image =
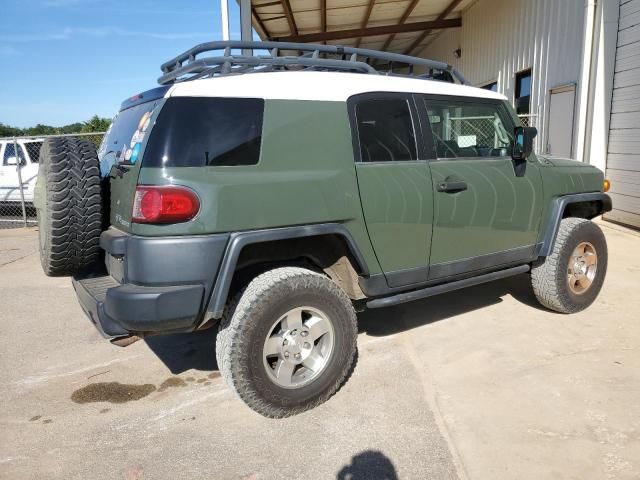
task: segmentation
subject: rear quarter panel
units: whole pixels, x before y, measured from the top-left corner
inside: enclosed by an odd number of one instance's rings
[[[259,164],[253,166],[149,168],[141,168],[138,183],[156,185],[185,185],[197,192],[201,202],[201,211],[191,222],[162,226],[138,224],[131,225],[134,234],[151,236],[219,233],[329,222],[341,222],[349,229],[369,267],[371,274],[380,271],[364,226],[358,192],[350,129],[345,102],[328,102],[285,100],[266,100]]]

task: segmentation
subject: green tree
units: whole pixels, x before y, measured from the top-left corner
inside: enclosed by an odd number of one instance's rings
[[[111,122],[111,120],[107,118],[103,118],[98,116],[99,115],[94,115],[91,119],[84,123],[83,121],[82,132],[103,132],[107,130]]]
[[[22,129],[21,129],[14,127],[9,126],[2,123],[0,123],[0,137],[3,137],[18,136],[23,134]]]
[[[23,129],[23,134],[32,136],[43,135],[53,135],[58,133],[56,128],[48,125],[38,124],[34,127]]]
[[[92,118],[84,122],[77,122],[59,127],[55,127],[48,125],[38,124],[33,127],[23,128],[23,129],[7,125],[0,122],[0,137],[25,136],[55,135],[62,134],[86,133],[97,132],[105,132],[111,123],[111,119],[100,117],[96,114]]]

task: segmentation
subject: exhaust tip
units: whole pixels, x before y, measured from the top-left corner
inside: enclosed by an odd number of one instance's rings
[[[122,347],[126,347],[140,340],[145,336],[141,334],[139,335],[131,335],[123,337],[118,337],[111,340],[111,343],[117,346]]]

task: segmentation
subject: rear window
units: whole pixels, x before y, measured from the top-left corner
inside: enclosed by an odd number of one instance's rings
[[[157,100],[139,104],[121,111],[116,116],[113,120],[102,143],[98,152],[98,157],[100,161],[102,176],[106,176],[114,163],[135,163],[136,158],[132,157],[135,146],[142,141],[150,126],[150,120],[154,109],[163,99]]]
[[[259,163],[264,107],[264,100],[249,98],[201,98],[179,97],[168,99],[159,114],[144,153],[144,167],[185,167],[253,165]]]

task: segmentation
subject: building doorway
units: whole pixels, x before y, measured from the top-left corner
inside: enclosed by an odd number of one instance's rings
[[[573,158],[573,135],[574,121],[575,99],[575,84],[571,84],[560,87],[557,87],[550,90],[550,101],[548,123],[548,131],[546,152],[551,155],[566,158]]]

